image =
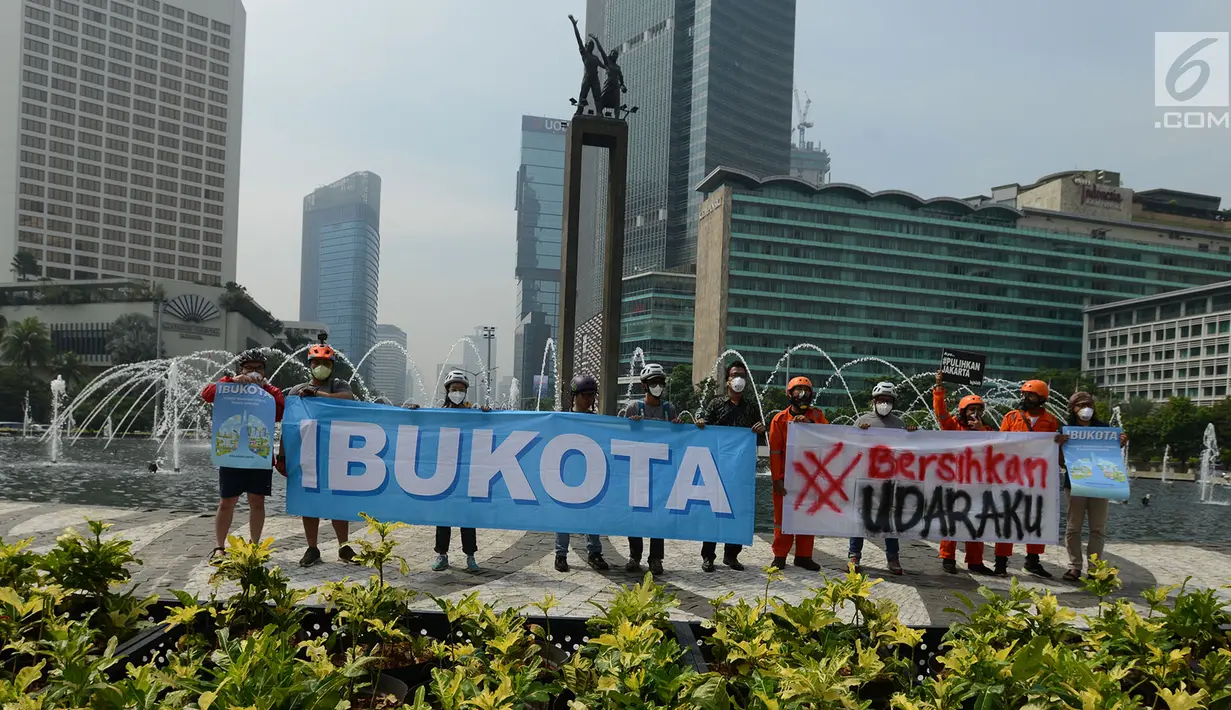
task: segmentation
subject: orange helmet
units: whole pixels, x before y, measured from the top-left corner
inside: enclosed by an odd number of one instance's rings
[[[812,382],[807,377],[797,376],[790,380],[787,387],[788,393],[798,387],[805,387],[810,390],[813,389]]]
[[[335,360],[335,350],[330,346],[324,343],[311,346],[308,351],[307,359],[310,361],[316,359],[324,359],[332,361]]]
[[[968,407],[974,405],[984,406],[984,402],[980,396],[972,394],[961,399],[959,403],[959,411],[964,410]]]
[[[1049,388],[1047,384],[1040,380],[1031,380],[1024,382],[1021,388],[1021,392],[1026,393],[1032,393],[1037,395],[1041,398],[1045,400],[1049,398]]]

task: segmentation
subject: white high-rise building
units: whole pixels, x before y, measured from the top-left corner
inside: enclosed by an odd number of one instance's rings
[[[372,365],[370,385],[386,397],[392,404],[401,406],[407,398],[407,389],[408,361],[404,350],[407,346],[407,333],[397,326],[386,324],[378,324],[376,330],[377,343],[391,341],[402,347],[402,351],[392,345],[381,346],[371,354]]]
[[[34,255],[39,273],[21,276],[81,280],[121,277],[170,279],[219,285],[235,280],[246,11],[239,0],[0,0],[0,203],[0,263],[6,277],[18,250]]]

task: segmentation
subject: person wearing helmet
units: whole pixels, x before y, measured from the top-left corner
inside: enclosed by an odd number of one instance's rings
[[[643,399],[630,402],[623,413],[628,419],[636,421],[647,419],[681,423],[678,413],[664,398],[666,387],[667,375],[661,364],[649,363],[644,366],[640,374],[640,380],[645,392]],[[664,539],[651,539],[648,563],[650,572],[655,575],[663,575]],[[629,537],[628,541],[629,545],[629,559],[624,569],[629,572],[640,572],[644,541],[639,537]]]
[[[1105,498],[1094,498],[1072,494],[1071,483],[1066,466],[1063,483],[1067,506],[1067,514],[1065,538],[1070,563],[1070,567],[1061,578],[1066,581],[1075,582],[1080,579],[1086,559],[1090,556],[1103,554],[1106,536],[1106,527],[1109,510],[1109,500]],[[1089,392],[1079,391],[1070,396],[1068,404],[1069,417],[1067,424],[1073,426],[1108,427],[1108,425],[1096,418],[1094,397]],[[1082,548],[1082,527],[1089,522],[1089,543],[1084,556]],[[1120,432],[1120,448],[1128,444],[1127,434]]]
[[[598,393],[598,380],[592,375],[583,373],[572,377],[569,390],[572,402],[571,412],[593,414]],[[586,534],[587,564],[596,571],[607,571],[609,567],[602,554],[602,545],[600,536],[595,534]],[[567,559],[570,542],[570,533],[556,533],[555,544],[555,559],[554,566],[557,572],[569,572],[569,565]]]
[[[719,397],[711,401],[704,416],[697,420],[697,426],[702,429],[708,424],[750,429],[757,434],[759,443],[766,430],[758,402],[744,396],[750,381],[747,367],[743,362],[737,360],[728,365],[725,372],[726,390],[725,396]],[[737,559],[743,545],[724,544],[723,564],[734,570],[743,571],[744,565]],[[704,542],[701,550],[702,568],[706,573],[715,571],[716,542]]]
[[[334,375],[335,363],[337,356],[335,350],[326,343],[322,334],[320,343],[309,348],[307,361],[310,374],[309,381],[291,388],[287,396],[312,397],[353,400],[354,396],[347,381]],[[308,547],[299,563],[304,568],[321,562],[321,555],[318,547],[320,518],[304,517],[302,521]],[[331,524],[339,542],[338,556],[341,560],[348,563],[353,561],[356,552],[348,545],[349,523],[345,520],[332,520]]]
[[[938,370],[933,394],[933,404],[935,415],[942,431],[985,431],[990,429],[984,419],[985,406],[981,396],[970,394],[960,400],[957,415],[951,415],[948,410],[942,372]],[[984,544],[978,541],[967,541],[965,545],[965,561],[969,572],[980,574],[992,574],[993,570],[983,564]],[[944,571],[951,574],[957,574],[956,559],[956,541],[945,539],[940,542],[939,553]]]
[[[260,540],[265,518],[265,498],[272,494],[272,470],[219,467],[219,486],[220,500],[215,521],[216,546],[211,553],[211,558],[225,553],[226,540],[232,523],[236,504],[241,494],[246,494],[249,506],[249,528],[252,541]],[[266,356],[261,350],[253,349],[241,354],[237,361],[238,375],[222,377],[219,382],[259,385],[272,396],[275,402],[275,421],[281,421],[285,402],[283,393],[265,379]],[[214,403],[216,395],[216,383],[205,385],[200,397],[206,402]]]
[[[788,427],[793,423],[829,424],[821,409],[812,406],[813,398],[813,384],[807,377],[795,377],[788,382],[787,391],[790,401],[789,406],[775,415],[768,428],[769,459],[773,490],[774,521],[773,558],[772,566],[781,569],[785,569],[787,556],[794,544],[795,549],[794,566],[810,571],[820,571],[820,565],[813,560],[814,535],[786,535],[781,531],[783,503],[787,492],[785,482],[785,467]]]
[[[1047,383],[1040,380],[1027,380],[1021,387],[1021,400],[1017,408],[1007,413],[1001,423],[1000,432],[1057,432],[1057,439],[1059,442],[1060,421],[1044,408],[1050,393]],[[1045,544],[1027,544],[1024,571],[1042,578],[1052,578],[1053,575],[1042,566],[1039,556],[1045,552]],[[1013,553],[1013,545],[1009,543],[997,543],[995,547],[996,563],[995,573],[999,575],[1006,575],[1008,562]]]
[[[443,408],[473,409],[478,408],[486,412],[491,410],[486,406],[478,407],[469,403],[467,397],[469,382],[466,374],[459,370],[453,370],[446,375],[444,383],[445,398],[442,404]],[[442,571],[448,568],[448,553],[451,541],[451,528],[447,526],[436,526],[435,549],[437,556],[432,566],[433,571]],[[466,556],[466,566],[469,571],[478,571],[479,567],[475,558],[477,551],[477,537],[475,528],[461,528],[460,534],[463,552]]]
[[[892,383],[882,381],[875,385],[872,391],[872,408],[870,412],[865,412],[856,419],[855,425],[861,429],[878,428],[904,429],[912,432],[916,427],[909,425],[893,412],[897,402],[896,388]],[[884,538],[887,565],[891,573],[898,575],[904,574],[900,561],[900,546],[898,538]],[[849,539],[848,562],[858,572],[861,568],[861,559],[864,542],[863,538],[854,537]]]

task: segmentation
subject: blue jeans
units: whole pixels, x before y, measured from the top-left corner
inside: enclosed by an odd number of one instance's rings
[[[899,557],[899,540],[895,538],[884,538],[886,559],[895,559]],[[848,555],[861,556],[864,545],[864,538],[849,538]]]
[[[570,533],[556,533],[555,544],[555,551],[556,555],[567,555],[570,543]],[[602,547],[601,540],[599,535],[586,535],[586,547],[588,555],[602,555]]]

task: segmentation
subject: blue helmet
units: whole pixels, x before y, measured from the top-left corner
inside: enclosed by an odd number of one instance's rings
[[[572,378],[570,386],[571,394],[576,395],[582,393],[597,393],[598,389],[598,381],[592,374],[578,374]]]

